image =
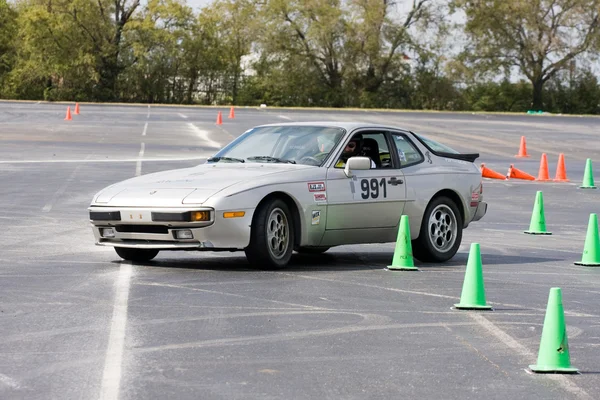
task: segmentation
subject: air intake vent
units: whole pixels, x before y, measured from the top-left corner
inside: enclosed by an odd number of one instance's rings
[[[161,234],[168,234],[168,226],[146,225],[120,225],[115,227],[117,232],[128,233],[140,233]]]

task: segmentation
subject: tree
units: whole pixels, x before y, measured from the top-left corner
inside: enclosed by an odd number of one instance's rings
[[[23,41],[21,52],[21,63],[17,72],[22,76],[46,77],[51,88],[65,81],[74,80],[73,76],[81,78],[73,88],[91,87],[93,98],[99,100],[114,100],[118,98],[116,87],[119,75],[127,66],[122,64],[121,55],[124,45],[123,39],[129,25],[134,18],[134,14],[140,5],[140,0],[23,0],[20,4],[22,11],[20,18],[20,35]]]
[[[194,17],[192,9],[179,0],[150,0],[140,11],[136,18],[131,21],[124,43],[121,55],[121,63],[130,66],[123,73],[119,81],[120,98],[155,103],[180,103],[185,101],[187,85],[186,78],[186,58],[185,49],[182,43],[188,39],[194,27]]]
[[[17,26],[16,22],[17,14],[15,10],[7,3],[7,0],[0,0],[0,94],[2,93],[3,79],[6,74],[11,70],[15,60],[16,54],[15,38],[17,30]]]
[[[349,28],[352,33],[346,45],[354,48],[355,61],[351,63],[359,68],[356,80],[368,93],[376,93],[392,72],[401,69],[402,55],[401,50],[406,51],[408,47],[415,44],[411,37],[409,30],[416,24],[430,18],[433,0],[418,0],[407,2],[399,2],[387,0],[350,0],[350,9],[352,20]],[[403,15],[394,15],[394,8],[400,4],[407,6],[408,12]]]
[[[344,105],[343,80],[346,65],[345,61],[346,53],[345,41],[348,31],[348,26],[341,4],[341,0],[266,0],[263,10],[263,31],[261,35],[263,48],[268,57],[286,59],[305,59],[318,76],[321,84],[328,88],[327,100],[329,104],[338,107]]]
[[[488,72],[508,71],[515,66],[532,84],[532,98],[531,107],[537,110],[543,107],[543,85],[560,71],[568,68],[570,61],[589,50],[598,41],[599,25],[600,0],[454,0],[453,5],[466,13],[465,32],[471,41],[472,46],[468,51],[467,59],[474,63],[476,67]]]
[[[213,3],[211,11],[217,14],[217,29],[219,33],[219,47],[218,51],[222,53],[223,57],[226,62],[230,81],[229,85],[231,92],[231,99],[233,104],[237,104],[238,92],[239,92],[241,76],[243,71],[242,61],[243,57],[249,54],[255,37],[254,33],[256,29],[256,6],[252,0],[218,0]]]

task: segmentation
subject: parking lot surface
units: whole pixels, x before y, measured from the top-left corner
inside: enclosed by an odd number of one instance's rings
[[[0,395],[3,399],[250,399],[330,399],[398,398],[489,399],[595,399],[600,391],[600,269],[573,264],[581,259],[590,214],[600,212],[600,190],[580,190],[587,158],[600,165],[599,119],[586,117],[358,111],[341,111],[235,108],[235,119],[226,118],[230,108],[82,105],[80,114],[65,122],[66,104],[0,102]],[[256,124],[313,120],[351,120],[391,124],[417,131],[461,151],[481,153],[477,161],[505,175],[510,164],[537,177],[541,153],[547,154],[552,177],[560,154],[565,154],[568,183],[484,180],[484,195],[489,205],[487,215],[464,231],[462,246],[454,259],[441,265],[416,262],[419,272],[386,270],[393,257],[394,243],[337,247],[321,255],[294,255],[289,268],[273,271],[252,269],[242,253],[161,252],[151,263],[134,264],[121,260],[111,248],[95,246],[86,210],[94,194],[107,185],[138,175],[201,164],[216,150]],[[581,373],[573,375],[533,374],[527,367],[536,363],[549,292],[552,287],[561,287],[571,362]],[[494,308],[490,311],[468,311],[452,308],[460,299],[470,244],[480,242],[487,300]],[[537,191],[543,191],[547,228],[553,235],[526,235]],[[522,136],[526,136],[529,158],[516,158]],[[215,125],[218,110],[223,113],[223,125]]]

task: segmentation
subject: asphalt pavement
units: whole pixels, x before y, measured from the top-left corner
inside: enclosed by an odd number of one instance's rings
[[[590,213],[600,213],[600,190],[580,190],[586,158],[593,158],[595,178],[600,181],[600,119],[590,117],[363,111],[294,110],[245,107],[235,108],[235,119],[228,119],[229,108],[85,105],[72,121],[65,121],[66,104],[0,102],[0,351],[0,399],[368,399],[383,398],[458,399],[595,399],[600,391],[600,269],[573,265],[581,259]],[[388,271],[395,244],[343,246],[317,256],[294,255],[290,267],[275,272],[251,269],[242,253],[161,252],[152,262],[135,265],[121,260],[111,248],[95,246],[86,210],[94,194],[105,186],[137,175],[197,165],[245,130],[262,123],[339,119],[392,124],[419,132],[462,151],[481,153],[477,161],[505,175],[510,164],[537,177],[541,153],[547,153],[550,173],[553,177],[559,154],[564,152],[569,183],[484,180],[484,196],[490,207],[486,216],[465,230],[461,249],[451,261],[440,265],[416,262],[419,272]],[[562,290],[571,364],[581,371],[575,375],[530,373],[528,366],[536,363],[549,292],[553,286]],[[495,308],[490,311],[466,311],[452,308],[460,299],[470,243],[480,243],[487,301]],[[547,226],[552,236],[526,235],[538,190],[543,191]],[[516,158],[521,136],[526,136],[529,159]],[[223,125],[215,125],[218,110],[223,114]]]

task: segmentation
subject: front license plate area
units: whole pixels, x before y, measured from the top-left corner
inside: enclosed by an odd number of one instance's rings
[[[126,212],[122,212],[122,218],[124,221],[133,222],[152,222],[151,212],[149,211],[124,211]]]

